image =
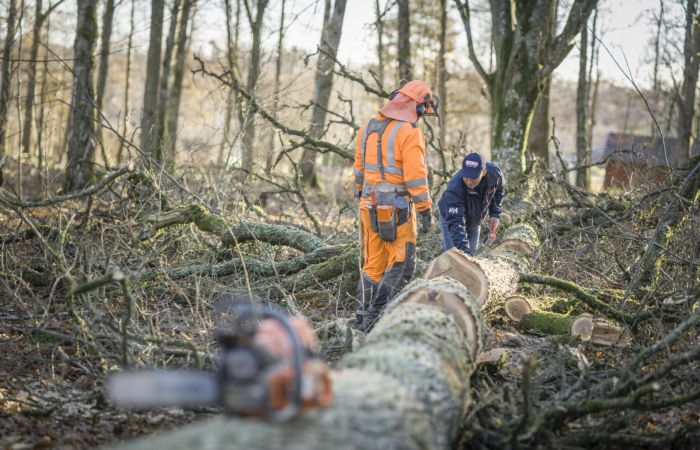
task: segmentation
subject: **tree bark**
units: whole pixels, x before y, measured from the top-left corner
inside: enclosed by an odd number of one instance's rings
[[[238,65],[238,39],[240,23],[240,0],[236,0],[236,15],[235,26],[232,16],[231,0],[224,0],[227,34],[227,52],[228,66],[233,80],[236,85],[240,85],[240,73]],[[218,161],[222,167],[226,167],[229,162],[232,144],[231,139],[231,123],[236,111],[240,119],[243,115],[242,104],[241,98],[233,89],[229,89],[227,94],[225,118],[224,119],[224,138],[221,145]]]
[[[377,48],[376,46],[378,64],[377,69],[377,78],[383,89],[385,83],[384,56],[384,45],[383,41],[384,37],[384,17],[386,10],[382,11],[380,7],[380,0],[375,0],[375,25],[377,32]],[[378,100],[380,106],[384,104],[384,99],[380,98]]]
[[[244,0],[245,7],[252,34],[252,45],[246,86],[246,90],[254,99],[257,82],[260,74],[260,60],[262,52],[262,45],[261,41],[263,28],[263,19],[269,0],[257,0],[254,17],[250,4],[252,0]],[[242,167],[249,171],[253,168],[255,149],[255,113],[249,101],[247,107],[240,120],[242,121],[242,129],[244,130],[242,146]]]
[[[100,50],[100,55],[96,88],[96,110],[102,111],[105,90],[109,64],[110,46],[110,42],[112,31],[112,26],[115,9],[115,0],[106,0],[105,5],[105,9],[103,13],[102,28]]]
[[[459,10],[467,36],[470,58],[489,89],[491,104],[491,141],[492,157],[507,174],[520,175],[526,168],[526,152],[529,130],[536,105],[546,80],[571,50],[571,42],[580,31],[598,0],[577,0],[573,2],[565,25],[560,33],[552,40],[544,30],[549,30],[556,19],[556,0],[508,2],[491,0],[492,38],[495,48],[496,70],[488,74],[479,61],[474,50],[470,19],[469,0],[454,0]]]
[[[588,190],[590,187],[590,167],[582,167],[590,164],[590,149],[587,141],[588,133],[587,129],[588,125],[588,116],[589,82],[587,75],[588,69],[588,31],[586,25],[581,29],[580,40],[579,73],[577,89],[576,108],[576,145],[577,165],[579,168],[576,172],[576,186]]]
[[[285,0],[281,0],[280,19],[278,31],[277,51],[275,63],[275,71],[273,89],[273,105],[272,114],[274,119],[278,119],[280,81],[281,77],[283,51],[285,19]],[[270,176],[272,169],[273,161],[275,157],[275,142],[276,132],[274,129],[270,131],[269,137],[268,152],[265,165],[265,173]]]
[[[166,129],[166,113],[169,101],[169,93],[170,71],[173,51],[182,2],[184,0],[173,0],[171,12],[171,16],[168,33],[166,39],[165,51],[162,60],[162,65],[159,83],[158,107],[156,115],[155,136],[156,141],[155,146],[155,160],[158,162],[164,162],[166,158],[164,150]],[[187,27],[187,23],[183,23],[179,26]]]
[[[321,138],[324,134],[326,115],[329,103],[333,80],[333,68],[341,36],[346,4],[346,0],[326,0],[325,5],[323,29],[319,46],[319,52],[315,77],[314,92],[311,123],[308,135],[315,139]],[[305,147],[301,162],[302,182],[308,186],[319,187],[315,169],[316,151]]]
[[[168,148],[167,157],[169,166],[174,164],[175,158],[175,146],[177,135],[177,130],[182,89],[185,71],[185,63],[187,50],[188,32],[188,25],[193,15],[192,11],[196,4],[196,0],[184,0],[184,4],[182,12],[178,34],[173,80],[169,95],[166,115],[167,119],[167,135]]]
[[[398,53],[399,75],[399,79],[407,82],[412,80],[411,50],[410,45],[410,15],[409,0],[397,0],[398,6]]]
[[[12,48],[14,44],[16,23],[17,19],[17,0],[10,0],[8,13],[6,35],[4,44],[2,66],[0,74],[2,78],[0,88],[0,159],[5,155],[5,144],[7,129],[7,118],[9,107],[12,80],[11,75]]]
[[[438,84],[437,88],[440,101],[439,109],[440,121],[439,139],[441,148],[447,148],[447,144],[446,140],[447,134],[447,88],[447,80],[448,76],[446,64],[446,59],[447,29],[448,25],[447,16],[447,0],[440,0],[440,45],[438,57]]]
[[[27,78],[28,76],[24,112],[24,117],[22,131],[22,152],[25,156],[30,154],[33,112],[33,108],[35,100],[36,78],[36,71],[38,54],[41,37],[41,30],[44,22],[43,5],[43,0],[35,0],[35,13],[34,24],[32,32],[32,43],[30,53],[30,64],[28,68]]]
[[[78,17],[74,47],[73,82],[71,104],[68,127],[68,158],[64,183],[64,190],[70,192],[81,189],[92,181],[94,169],[93,165],[95,149],[95,118],[93,80],[93,56],[97,34],[96,10],[97,0],[78,0]]]
[[[131,62],[132,63],[133,38],[135,26],[135,2],[131,2],[130,19],[130,25],[127,46],[126,60],[125,83],[123,99],[123,104],[124,106],[122,118],[122,135],[126,136],[127,132],[128,120],[130,116],[129,106],[130,88]],[[120,139],[117,154],[117,164],[121,164],[122,158],[122,154],[124,147],[124,140]]]
[[[683,168],[687,165],[690,158],[692,131],[692,124],[695,111],[695,95],[698,78],[698,71],[700,67],[700,26],[698,14],[698,0],[689,0],[686,9],[686,20],[684,50],[684,64],[683,81],[678,104],[679,113],[678,124],[679,148],[678,166]]]
[[[151,159],[156,158],[157,151],[156,146],[157,141],[155,130],[157,111],[159,88],[159,82],[161,59],[161,51],[162,31],[164,8],[164,0],[151,0],[151,12],[149,42],[149,46],[146,71],[146,79],[144,85],[143,105],[141,121],[141,148]]]
[[[534,113],[528,137],[528,147],[527,152],[538,159],[543,165],[544,169],[549,169],[549,152],[548,143],[550,136],[550,130],[549,126],[550,122],[549,114],[550,110],[550,103],[551,77],[548,77],[542,91]]]

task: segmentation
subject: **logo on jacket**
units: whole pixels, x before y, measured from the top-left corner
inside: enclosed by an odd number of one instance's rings
[[[448,207],[448,213],[451,214],[458,214],[458,208],[454,207],[450,207],[449,209]]]

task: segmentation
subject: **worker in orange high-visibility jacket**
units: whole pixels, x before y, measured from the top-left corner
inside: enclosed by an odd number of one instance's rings
[[[428,232],[432,224],[431,206],[432,202],[429,191],[424,134],[416,126],[417,119],[426,115],[435,115],[440,101],[423,81],[413,80],[391,94],[390,101],[381,108],[378,114],[359,130],[356,144],[354,171],[359,209],[363,261],[358,291],[355,327],[368,331],[377,320],[389,300],[402,289],[411,278],[415,269],[417,226],[416,216],[420,217],[421,233]]]

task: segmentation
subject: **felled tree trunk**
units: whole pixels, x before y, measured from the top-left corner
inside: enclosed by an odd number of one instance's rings
[[[487,283],[486,295],[478,284],[462,283],[446,277],[438,276],[415,280],[394,299],[358,350],[345,356],[332,376],[335,403],[328,409],[312,411],[290,422],[276,423],[236,418],[222,418],[189,427],[174,433],[133,443],[124,449],[182,449],[189,448],[226,449],[386,449],[443,449],[452,446],[470,404],[469,381],[482,347],[483,322],[479,308],[487,301],[501,301],[501,297],[514,290],[518,279],[516,265],[525,264],[523,255],[505,247],[493,250],[491,258],[472,258],[461,272],[480,273],[471,278]],[[507,237],[519,236],[534,249],[538,243],[532,228],[519,226],[506,233]],[[508,268],[505,276],[496,271],[499,256],[505,260],[499,268]]]
[[[222,418],[189,427],[171,434],[134,443],[125,447],[129,449],[153,449],[166,448],[172,450],[197,448],[218,449],[378,449],[447,449],[456,437],[461,421],[470,406],[469,382],[481,344],[482,321],[474,297],[456,282],[443,278],[431,280],[417,280],[406,288],[389,306],[385,314],[367,336],[363,347],[345,357],[332,377],[335,402],[330,408],[310,412],[290,422],[276,423],[236,418]]]

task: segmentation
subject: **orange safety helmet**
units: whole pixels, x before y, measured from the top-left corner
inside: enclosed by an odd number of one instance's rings
[[[439,106],[439,100],[438,96],[433,94],[429,86],[425,83],[419,80],[412,80],[399,89],[393,92],[390,96],[390,102],[383,106],[379,111],[383,115],[393,119],[411,123],[415,123],[422,116],[427,115],[436,116]]]

